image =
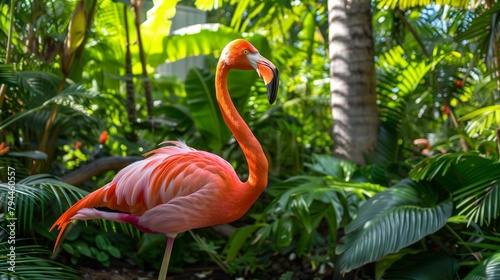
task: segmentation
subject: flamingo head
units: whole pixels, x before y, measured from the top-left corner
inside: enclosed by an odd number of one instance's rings
[[[279,72],[273,63],[261,55],[260,55],[258,51],[252,44],[245,40],[241,39],[230,41],[223,50],[220,58],[220,62],[224,63],[232,69],[249,70],[255,69],[260,77],[264,80],[267,90],[269,103],[272,104],[276,100],[279,83]]]

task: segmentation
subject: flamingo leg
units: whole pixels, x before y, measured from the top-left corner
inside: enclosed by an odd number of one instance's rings
[[[167,242],[165,251],[159,275],[158,280],[166,280],[169,263],[170,258],[173,245],[174,241],[174,238],[172,237],[167,236]]]

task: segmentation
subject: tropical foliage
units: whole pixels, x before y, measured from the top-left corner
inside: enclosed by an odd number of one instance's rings
[[[365,167],[332,156],[329,83],[327,1],[247,1],[211,0],[183,1],[103,1],[99,0],[19,1],[0,1],[0,181],[0,261],[0,278],[13,279],[78,279],[79,264],[111,266],[113,260],[128,258],[137,268],[157,270],[165,238],[141,233],[130,227],[102,221],[73,224],[61,247],[51,254],[56,232],[47,232],[54,220],[75,201],[110,180],[116,171],[166,139],[183,139],[191,146],[223,155],[245,179],[246,162],[219,113],[214,97],[214,66],[223,46],[232,39],[245,37],[280,68],[280,91],[277,105],[269,108],[265,96],[265,86],[255,73],[233,72],[228,79],[233,100],[261,143],[270,161],[269,187],[246,216],[223,231],[211,228],[180,235],[174,247],[170,273],[183,273],[183,268],[211,264],[229,275],[287,279],[298,277],[367,276],[380,279],[500,279],[499,215],[500,211],[499,132],[500,114],[499,97],[500,73],[498,17],[500,6],[499,2],[373,0],[374,45],[377,76],[376,94],[380,120],[378,145]],[[205,68],[191,68],[184,79],[159,73],[154,69],[166,61],[172,62],[203,54]],[[179,4],[207,12],[207,23],[169,31]],[[16,271],[9,270],[10,239],[15,235]],[[8,227],[15,217],[15,234]]]

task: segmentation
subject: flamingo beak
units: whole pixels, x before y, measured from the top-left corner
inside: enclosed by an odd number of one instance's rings
[[[259,59],[257,61],[256,65],[256,69],[259,75],[264,81],[267,89],[268,95],[268,100],[271,105],[276,101],[279,84],[279,72],[275,65],[267,59],[259,55]]]

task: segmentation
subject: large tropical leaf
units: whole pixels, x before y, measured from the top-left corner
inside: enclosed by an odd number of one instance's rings
[[[374,196],[362,205],[356,218],[345,229],[346,235],[343,239],[343,244],[338,245],[336,252],[340,254],[339,263],[341,271],[347,272],[369,262],[375,261],[386,255],[397,251],[416,242],[426,236],[435,232],[445,225],[452,212],[452,203],[448,200],[441,202],[437,200],[438,195],[435,189],[427,183],[416,183],[408,179],[400,182],[389,189]]]
[[[463,280],[475,280],[496,279],[500,279],[500,253],[496,253],[483,261],[470,272]]]
[[[215,77],[212,72],[205,70],[194,68],[189,71],[185,81],[186,101],[188,107],[194,120],[196,127],[203,133],[204,139],[212,150],[216,151],[220,151],[222,147],[229,139],[231,134],[221,115],[219,107],[216,100],[215,83]],[[228,80],[228,90],[234,104],[240,114],[245,115],[244,109],[250,95],[258,77],[255,71],[244,71],[232,70],[229,75]]]
[[[210,148],[215,151],[220,151],[222,146],[230,136],[230,132],[223,120],[216,100],[214,82],[215,84],[215,78],[213,73],[209,71],[196,68],[192,68],[188,73],[186,78],[185,85],[187,96],[186,102],[193,118],[196,126],[203,136],[204,140]]]
[[[153,0],[154,5],[151,9],[147,11],[147,18],[141,25],[141,34],[143,46],[148,59],[148,64],[153,67],[155,67],[164,62],[164,60],[159,60],[157,56],[161,56],[167,52],[163,43],[170,34],[171,20],[174,16],[176,12],[176,7],[178,0]],[[138,56],[138,48],[132,46],[131,48],[132,54]]]
[[[415,254],[407,254],[400,259],[394,262],[389,269],[385,271],[381,278],[385,280],[393,279],[394,280],[432,280],[436,279],[449,280],[455,279],[455,274],[459,267],[458,260],[449,256],[430,252],[422,252]]]
[[[190,26],[177,30],[172,36],[164,39],[163,44],[164,52],[155,54],[150,54],[149,60],[159,62],[157,63],[172,62],[189,56],[206,55],[214,55],[218,56],[226,44],[235,39],[243,37],[252,43],[259,51],[264,56],[269,57],[270,52],[267,40],[264,36],[256,34],[242,34],[226,26],[219,24],[199,24]],[[154,63],[152,66],[156,66]]]

